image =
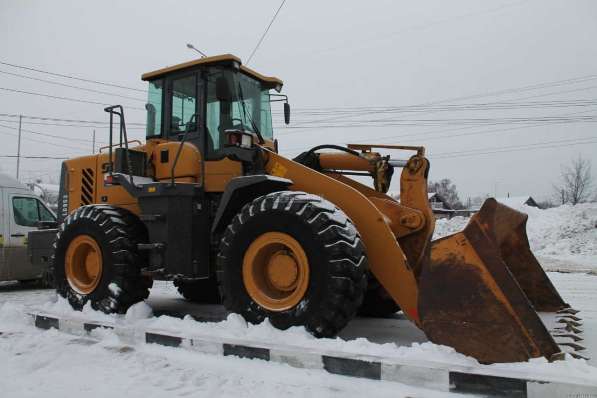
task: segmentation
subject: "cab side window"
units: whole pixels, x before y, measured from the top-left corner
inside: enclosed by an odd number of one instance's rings
[[[56,221],[55,217],[38,199],[30,197],[14,197],[12,200],[14,220],[17,225],[32,227],[36,227],[39,221]]]
[[[146,135],[148,137],[159,137],[162,133],[162,100],[163,88],[164,82],[162,78],[149,83],[148,97],[148,101],[146,105],[147,114]]]
[[[188,123],[193,115],[196,113],[197,108],[196,104],[197,100],[197,89],[196,76],[194,75],[184,77],[172,80],[171,112],[170,131],[175,134],[184,132]],[[197,129],[196,123],[193,123],[190,127],[189,131],[196,131]]]

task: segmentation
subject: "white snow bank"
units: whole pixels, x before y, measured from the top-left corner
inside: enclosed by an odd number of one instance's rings
[[[597,273],[597,203],[585,203],[574,206],[566,205],[544,210],[524,205],[515,208],[520,211],[528,214],[527,231],[531,248],[534,253],[548,270],[561,271],[577,271]],[[461,217],[455,217],[449,220],[445,219],[437,219],[434,240],[462,230],[468,222],[469,218]]]
[[[458,366],[474,371],[483,369],[494,370],[514,375],[525,375],[531,378],[537,374],[558,379],[564,374],[571,381],[585,383],[589,380],[597,380],[597,368],[589,365],[586,361],[567,356],[566,360],[551,363],[541,358],[524,363],[481,365],[475,359],[456,352],[453,348],[434,344],[429,342],[413,343],[408,346],[399,346],[394,343],[377,344],[362,337],[347,341],[340,338],[315,338],[302,327],[293,327],[285,331],[277,329],[267,320],[258,325],[247,323],[240,315],[230,314],[225,320],[218,322],[199,322],[188,315],[182,319],[163,315],[159,317],[150,318],[116,315],[108,315],[85,308],[83,313],[71,310],[65,311],[68,305],[64,299],[59,299],[54,303],[45,305],[44,310],[51,314],[59,314],[73,318],[83,318],[88,321],[107,321],[111,324],[139,330],[159,331],[168,334],[187,337],[201,337],[223,339],[229,338],[249,341],[253,344],[268,346],[290,346],[305,351],[332,351],[350,354],[377,356],[410,363],[433,363],[437,366],[448,368]],[[101,331],[99,338],[113,337],[112,333]],[[0,323],[2,320],[2,310],[0,310]]]
[[[408,386],[398,383],[382,382],[331,375],[322,370],[297,369],[264,361],[215,356],[155,345],[124,346],[114,331],[97,329],[92,332],[99,341],[71,336],[53,329],[45,331],[35,328],[32,324],[32,318],[24,315],[25,307],[21,304],[0,303],[0,373],[2,377],[0,397],[58,397],[62,398],[126,396],[132,398],[191,397],[296,397],[315,396],[362,397],[375,390],[375,397],[445,397],[446,393]]]

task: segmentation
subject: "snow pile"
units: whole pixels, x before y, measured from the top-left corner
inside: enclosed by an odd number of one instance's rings
[[[515,209],[528,214],[527,232],[531,248],[535,255],[539,257],[546,269],[556,271],[573,271],[597,273],[597,203],[587,203],[574,206],[566,205],[544,210],[523,205]],[[455,217],[449,220],[445,219],[437,219],[434,240],[462,230],[468,222],[469,218],[461,217]]]
[[[297,369],[263,361],[208,355],[190,351],[155,345],[136,345],[132,347],[124,344],[113,330],[97,329],[93,331],[94,339],[72,336],[54,329],[42,330],[35,328],[31,317],[25,315],[24,304],[0,303],[0,373],[2,377],[0,397],[58,397],[62,398],[126,396],[130,398],[191,397],[294,397],[319,396],[363,397],[374,389],[377,397],[444,397],[445,393],[394,383],[388,383],[330,375],[322,370]]]
[[[530,377],[535,374],[558,378],[563,374],[569,375],[570,381],[597,380],[597,368],[584,361],[567,356],[566,360],[550,363],[542,357],[523,363],[481,365],[475,359],[456,352],[453,348],[426,342],[402,346],[392,343],[376,343],[362,337],[349,340],[338,338],[315,338],[303,327],[292,327],[285,331],[277,329],[267,320],[257,325],[247,323],[239,314],[230,314],[225,320],[218,322],[197,322],[190,314],[181,319],[165,315],[151,318],[144,302],[132,307],[125,315],[108,315],[93,310],[87,305],[81,313],[69,309],[67,314],[68,303],[60,297],[56,302],[43,306],[51,314],[61,313],[70,318],[80,318],[89,321],[103,321],[113,325],[143,331],[161,332],[170,335],[221,340],[234,339],[268,347],[275,346],[293,347],[306,352],[335,352],[349,354],[377,356],[413,364],[422,363],[434,363],[438,366],[452,367],[457,366],[473,369],[480,369],[486,366],[513,374],[526,374]],[[101,340],[105,344],[118,345],[118,340],[113,331],[100,329],[92,331],[92,336]],[[2,322],[4,309],[0,308],[0,322]],[[16,317],[15,311],[8,311],[8,316]]]

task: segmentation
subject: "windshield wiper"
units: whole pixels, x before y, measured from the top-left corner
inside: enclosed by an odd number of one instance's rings
[[[240,81],[238,83],[239,95],[244,114],[249,120],[255,133],[257,134],[259,140],[259,144],[263,144],[266,142],[265,141],[259,130],[256,125],[251,115],[247,112],[246,107],[244,102],[244,98]]]

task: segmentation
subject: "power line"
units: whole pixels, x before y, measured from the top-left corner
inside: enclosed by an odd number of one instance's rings
[[[140,98],[127,96],[122,95],[114,93],[86,88],[62,83],[49,80],[42,79],[24,75],[8,72],[0,70],[0,73],[18,77],[47,83],[76,89],[85,91],[90,92],[113,96],[142,102],[146,102],[146,100]]]
[[[448,98],[442,100],[432,101],[410,106],[428,106],[452,102],[463,101],[461,100],[496,96],[543,89],[565,85],[582,83],[588,81],[597,79],[597,75],[588,75],[555,81],[539,83],[525,86],[501,90],[485,93],[481,93],[464,96]],[[348,112],[354,112],[355,109],[367,109],[371,110],[371,114],[380,113],[377,111],[380,107],[372,107],[332,108],[312,107],[310,108],[300,108],[292,113],[306,114],[309,112],[315,112],[323,110],[328,110],[330,114],[336,114],[340,110],[345,110]],[[581,88],[550,93],[546,93],[529,97],[521,98],[526,99],[579,91],[597,88],[597,86],[590,86]],[[354,116],[348,115],[344,115],[329,119],[330,120],[344,119]],[[398,107],[381,107],[381,109],[394,108]]]
[[[103,82],[95,80],[78,77],[70,75],[63,74],[46,71],[39,69],[34,68],[0,61],[0,64],[26,70],[33,71],[50,75],[59,77],[81,81],[108,86],[136,91],[145,93],[145,90],[129,87],[111,83]]]
[[[458,134],[429,136],[433,134],[441,134],[450,132],[454,132],[473,129],[477,126],[471,126],[437,130],[428,131],[406,134],[395,134],[387,136],[376,137],[372,139],[368,139],[365,143],[375,143],[381,140],[383,141],[399,139],[401,140],[415,137],[421,140],[430,141],[428,140],[449,139],[456,137],[482,135],[498,132],[517,130],[527,128],[533,128],[548,125],[551,123],[535,123],[537,124],[521,125],[515,127],[476,131]],[[557,117],[568,117],[580,114],[585,114],[589,112],[593,112],[593,110],[585,110],[576,112],[554,115]],[[302,146],[300,147],[286,148],[284,152],[303,151],[309,149],[309,148]]]
[[[24,123],[32,125],[54,126],[61,127],[71,127],[82,128],[105,129],[109,129],[109,126],[99,126],[92,124],[88,125],[82,124],[66,124],[56,123],[34,122],[24,122]],[[145,127],[127,127],[127,131],[134,130],[136,131],[141,130],[145,131]],[[0,119],[0,122],[11,123],[19,123],[15,120],[6,120]]]
[[[29,159],[49,159],[62,160],[66,160],[70,158],[62,157],[40,156],[25,156],[21,155],[20,158]],[[16,155],[0,155],[0,158],[15,158],[18,156]]]
[[[100,124],[109,125],[109,122],[103,121],[98,121],[82,120],[72,119],[56,118],[40,116],[30,115],[24,115],[14,114],[0,113],[0,116],[17,118],[21,116],[25,119],[52,121],[64,122],[81,123]],[[136,123],[126,122],[127,126],[134,125],[145,126],[145,123]]]
[[[22,131],[37,135],[38,135],[55,138],[57,139],[61,139],[69,141],[76,141],[88,143],[93,142],[90,140],[77,138],[67,137],[45,133],[35,131],[26,129],[22,129]],[[15,127],[9,126],[4,125],[0,124],[0,128],[1,127],[12,129],[16,129]]]
[[[280,5],[261,37],[253,50],[248,58],[247,63],[246,61],[247,66],[250,62],[253,56],[261,44],[267,34],[269,30],[276,18],[286,1],[287,0],[283,0]]]
[[[541,149],[569,147],[572,146],[597,143],[597,138],[590,137],[588,138],[580,138],[564,140],[552,141],[529,144],[517,145],[502,147],[493,147],[464,151],[448,152],[435,155],[430,155],[430,159],[441,159],[465,157],[479,155],[521,151],[528,150],[536,150]]]
[[[440,106],[419,106],[387,107],[371,108],[367,107],[347,110],[310,112],[309,115],[318,116],[323,116],[328,114],[343,115],[330,118],[306,120],[299,122],[299,126],[291,126],[294,128],[303,128],[300,124],[307,125],[318,125],[324,122],[339,120],[345,120],[349,117],[360,117],[381,114],[420,113],[453,112],[476,111],[501,110],[543,109],[583,107],[591,107],[597,105],[597,101],[593,100],[556,100],[554,101],[514,102],[500,102],[468,104],[451,104]],[[391,121],[391,118],[381,118],[377,121]],[[362,122],[362,119],[348,121],[354,123]],[[281,126],[284,129],[291,127]]]
[[[376,120],[377,119],[353,121],[351,124],[333,124],[298,126],[288,127],[288,129],[326,129],[349,128],[360,128],[365,127],[372,128],[404,126],[432,126],[455,125],[467,125],[488,126],[506,124],[530,124],[540,122],[555,124],[568,123],[588,123],[597,122],[597,116],[591,115],[589,116],[567,117],[537,116],[538,117],[516,117],[494,118],[479,118],[457,119],[410,119]]]
[[[68,97],[55,96],[47,94],[19,90],[0,87],[0,90],[17,93],[39,96],[55,99],[63,100],[67,101],[83,103],[98,105],[107,106],[114,105],[112,104],[104,103]],[[132,107],[128,106],[129,109],[141,110],[145,110],[144,108]]]
[[[32,138],[27,137],[23,137],[23,139],[34,142],[46,144],[57,147],[65,148],[70,149],[75,149],[80,151],[85,149],[82,147],[75,147],[56,143],[47,141],[39,140]],[[10,135],[15,137],[19,135],[15,134],[14,134],[6,132],[0,132],[0,134]],[[0,125],[1,128],[5,128],[13,130],[15,130],[15,128],[8,126]],[[22,129],[23,132],[31,132],[30,130]],[[46,134],[35,132],[36,134],[40,135],[44,135]]]

